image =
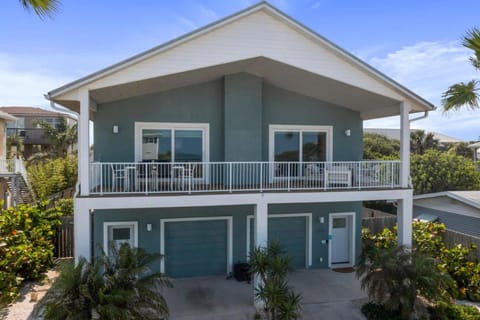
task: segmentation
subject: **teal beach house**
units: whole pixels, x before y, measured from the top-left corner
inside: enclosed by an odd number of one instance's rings
[[[271,239],[279,240],[292,256],[294,266],[299,269],[353,267],[360,252],[361,201],[380,200],[398,200],[399,243],[411,246],[412,190],[409,179],[409,142],[410,122],[434,109],[432,104],[267,3],[262,2],[240,12],[49,92],[47,96],[50,102],[79,113],[79,137],[78,150],[79,184],[75,201],[75,257],[94,257],[111,242],[126,242],[166,256],[156,267],[174,278],[232,274],[235,264],[248,262],[249,252],[256,246],[265,246]],[[362,160],[363,120],[399,115],[401,134],[401,157],[400,161]],[[93,123],[93,138],[89,129],[89,122]],[[89,151],[93,140],[93,156]]]

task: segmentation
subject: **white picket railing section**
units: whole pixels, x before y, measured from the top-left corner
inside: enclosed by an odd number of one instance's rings
[[[202,162],[170,163],[148,162],[133,163],[105,162],[90,162],[89,183],[89,194],[97,194],[174,193],[227,192],[234,192],[247,191],[252,192],[306,190],[367,189],[396,188],[400,187],[399,181],[400,161],[360,161],[336,162]]]
[[[16,167],[17,162],[22,160],[14,159],[0,159],[0,174],[12,174],[17,172],[19,170]]]

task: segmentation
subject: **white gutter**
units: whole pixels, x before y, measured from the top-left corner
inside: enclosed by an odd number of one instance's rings
[[[414,118],[410,119],[409,120],[410,123],[416,121],[423,119],[428,117],[428,112],[430,111],[426,111],[425,110],[424,115]]]
[[[76,116],[78,120],[79,116],[79,113],[72,111],[72,110],[61,107],[58,107],[48,94],[45,94],[44,97],[51,102],[50,103],[51,108],[60,112],[65,113]]]

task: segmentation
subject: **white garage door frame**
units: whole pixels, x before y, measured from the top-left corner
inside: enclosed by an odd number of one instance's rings
[[[233,216],[220,216],[218,217],[206,217],[184,218],[160,219],[160,254],[163,256],[165,255],[165,224],[168,223],[181,222],[204,221],[223,220],[227,221],[227,257],[226,274],[228,275],[232,272],[233,266]],[[164,257],[160,261],[160,270],[163,274],[165,271],[165,259]]]
[[[267,218],[281,218],[302,217],[306,217],[306,238],[307,236],[306,243],[306,258],[305,267],[307,268],[311,267],[312,263],[312,213],[297,213],[293,214],[269,214]],[[249,260],[250,250],[250,245],[251,221],[255,217],[252,215],[248,215],[246,223],[246,252],[247,258],[246,256],[247,261]]]
[[[348,267],[352,267],[355,265],[356,231],[356,212],[338,212],[334,213],[329,213],[329,223],[328,258],[328,267],[332,269],[332,239],[331,239],[333,224],[333,219],[337,217],[348,217],[350,221],[349,225],[350,233],[349,263],[343,264],[335,264],[335,268]]]

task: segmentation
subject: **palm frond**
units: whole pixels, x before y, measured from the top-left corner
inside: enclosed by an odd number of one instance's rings
[[[52,17],[59,9],[60,5],[60,1],[58,0],[20,0],[21,3],[25,9],[29,10],[33,10],[38,16],[42,18],[45,17]]]
[[[463,39],[463,46],[470,49],[474,51],[474,56],[470,57],[470,61],[472,64],[477,70],[480,69],[480,29],[478,28],[474,28],[470,30],[469,30],[466,35]]]
[[[442,96],[443,111],[446,112],[453,110],[457,110],[463,107],[467,107],[474,110],[479,108],[479,104],[480,98],[478,92],[480,89],[478,86],[478,80],[472,80],[467,83],[462,82],[451,86],[448,89]]]

